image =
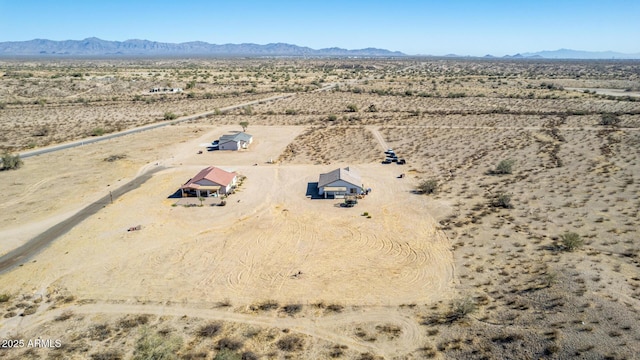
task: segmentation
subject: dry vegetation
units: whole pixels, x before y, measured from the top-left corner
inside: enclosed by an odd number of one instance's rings
[[[191,135],[194,126],[236,125],[245,120],[252,126],[290,125],[304,127],[279,156],[280,166],[376,163],[383,159],[382,147],[391,147],[408,162],[402,169],[390,163],[414,188],[427,179],[438,185],[433,194],[413,195],[423,202],[422,217],[433,217],[452,248],[456,282],[443,300],[370,305],[229,299],[212,303],[181,303],[181,308],[170,310],[175,304],[154,299],[124,302],[120,297],[99,305],[52,287],[41,297],[8,291],[0,298],[1,330],[22,315],[27,323],[17,336],[63,339],[61,349],[17,349],[0,352],[0,358],[81,358],[102,359],[149,358],[153,350],[182,359],[284,359],[288,358],[393,359],[595,358],[632,359],[640,352],[640,246],[638,242],[640,195],[640,99],[632,94],[640,90],[640,64],[631,61],[589,62],[470,60],[326,60],[160,60],[118,61],[0,62],[0,142],[3,149],[15,151],[83,137],[98,128],[108,132],[162,120],[164,113],[191,114],[286,92],[298,92],[294,97],[219,114],[188,126],[176,125],[181,130],[180,141]],[[102,163],[86,177],[108,173],[108,166],[140,165],[145,162],[132,150],[123,159]],[[29,214],[28,199],[6,201],[17,213],[4,219],[26,221]],[[186,92],[178,95],[147,95],[147,89],[158,86],[182,87]],[[616,96],[564,88],[620,89],[632,95]],[[329,83],[339,83],[334,89],[317,90]],[[3,184],[11,184],[8,174],[0,173]],[[510,171],[502,171],[501,161],[508,161]],[[400,254],[404,245],[401,238],[395,243]],[[372,218],[385,220],[381,209]],[[30,170],[27,162],[17,172]],[[41,316],[40,324],[27,319]]]

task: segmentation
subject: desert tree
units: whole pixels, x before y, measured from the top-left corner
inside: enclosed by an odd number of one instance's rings
[[[247,127],[249,126],[249,122],[247,121],[242,121],[238,124],[242,127],[244,133],[245,132],[246,132]]]

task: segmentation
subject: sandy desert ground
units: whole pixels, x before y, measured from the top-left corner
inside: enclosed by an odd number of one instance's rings
[[[640,250],[637,241],[639,199],[640,103],[631,98],[563,89],[567,87],[638,89],[637,62],[544,62],[440,60],[326,60],[219,60],[187,62],[4,63],[2,127],[20,112],[24,123],[36,124],[48,105],[90,121],[95,107],[126,108],[134,119],[144,119],[146,112],[133,97],[160,78],[166,84],[196,79],[192,94],[170,103],[199,111],[270,96],[298,87],[294,97],[217,114],[198,120],[26,159],[22,168],[0,172],[0,183],[6,195],[0,203],[0,253],[5,253],[147,170],[160,169],[152,178],[79,224],[21,266],[0,274],[0,333],[3,339],[60,339],[60,348],[17,348],[0,351],[0,358],[86,359],[153,358],[154,354],[171,354],[180,359],[274,359],[297,358],[392,359],[589,358],[632,359],[639,353]],[[225,206],[184,207],[172,194],[202,167],[216,165],[247,177]],[[321,173],[343,166],[354,167],[373,191],[354,208],[339,208],[340,200],[308,199],[307,188]],[[206,151],[206,144],[224,133],[240,130],[240,121],[249,121],[248,131],[257,139],[248,150],[237,152]],[[112,64],[129,84],[144,83],[134,93],[92,84],[93,79],[110,77]],[[24,134],[7,130],[5,149],[29,149]],[[392,146],[408,165],[381,164],[384,149]],[[78,85],[48,95],[46,83],[62,79]],[[415,192],[422,180],[433,180],[439,185],[434,195]],[[501,160],[513,160],[510,173],[494,172]],[[82,91],[82,96],[93,96],[87,105],[68,102]],[[19,80],[34,84],[31,92],[16,91]],[[562,238],[575,232],[580,240],[571,247]],[[331,82],[340,83],[330,91],[314,91]],[[141,231],[125,231],[140,224]]]

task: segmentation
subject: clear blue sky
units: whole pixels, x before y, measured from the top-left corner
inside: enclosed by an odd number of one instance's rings
[[[75,0],[34,1],[30,0],[0,0],[0,41],[20,41],[38,38],[56,40],[78,40],[93,36],[108,40],[144,39],[163,42],[203,41],[218,44],[244,42],[262,44],[282,42],[311,47],[315,49],[334,46],[351,49],[375,47],[415,54],[443,55],[450,53],[481,56],[487,54],[500,55],[564,48],[594,51],[610,50],[627,53],[640,53],[640,0],[584,0],[580,1],[516,0],[484,0],[364,1],[333,0],[317,1],[299,0],[295,1],[173,0],[113,0],[109,1]]]

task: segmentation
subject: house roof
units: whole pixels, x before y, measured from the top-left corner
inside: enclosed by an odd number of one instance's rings
[[[219,140],[220,143],[231,141],[237,141],[235,142],[242,141],[247,142],[251,140],[253,136],[244,132],[237,132],[239,133],[231,134],[227,134],[220,137]]]
[[[361,188],[362,184],[362,181],[359,175],[352,170],[347,167],[345,168],[339,168],[332,171],[328,173],[320,174],[319,178],[318,187],[323,187],[332,183],[336,181],[341,180]]]
[[[182,186],[185,187],[191,187],[196,188],[202,186],[196,183],[200,181],[205,179],[210,181],[221,186],[228,186],[233,180],[237,175],[235,172],[228,172],[216,167],[211,166],[206,168],[202,170],[195,176]]]

